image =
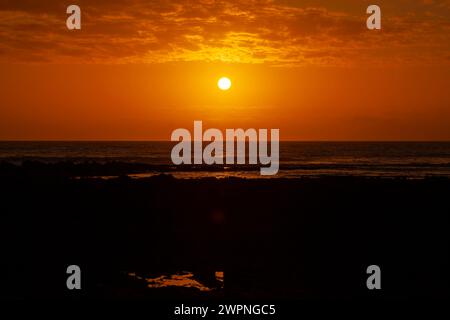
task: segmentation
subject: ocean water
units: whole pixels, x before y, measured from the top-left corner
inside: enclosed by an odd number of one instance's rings
[[[287,177],[292,178],[307,176],[340,175],[375,176],[421,178],[428,176],[450,176],[450,142],[280,142],[280,168],[279,173],[271,178]],[[149,176],[162,173],[169,173],[182,178],[189,178],[209,176],[220,177],[226,177],[233,176],[251,178],[261,178],[259,171],[260,165],[225,166],[173,166],[170,157],[171,150],[174,143],[170,142],[8,142],[2,141],[0,145],[0,161],[12,162],[16,164],[31,160],[52,163],[64,161],[77,163],[94,162],[102,163],[115,162],[122,162],[130,164],[142,164],[149,165],[141,172],[133,172],[132,177]]]

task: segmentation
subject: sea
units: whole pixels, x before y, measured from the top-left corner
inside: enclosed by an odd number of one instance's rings
[[[142,141],[120,141],[114,142],[78,141],[1,141],[0,146],[0,162],[8,162],[18,165],[30,160],[49,164],[62,162],[81,163],[122,163],[143,165],[141,172],[133,172],[128,175],[135,178],[164,174],[170,174],[180,178],[194,178],[209,177],[224,178],[228,177],[255,178],[296,178],[309,176],[367,176],[421,178],[428,177],[450,177],[450,142],[280,142],[279,161],[279,172],[273,176],[260,176],[260,165],[212,166],[201,165],[195,166],[173,165],[170,155],[174,142]],[[113,176],[101,176],[107,178]]]

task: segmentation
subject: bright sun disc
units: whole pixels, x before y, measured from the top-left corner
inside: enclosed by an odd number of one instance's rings
[[[226,77],[223,77],[219,79],[218,83],[218,87],[222,90],[228,90],[231,86],[231,81],[230,79]]]

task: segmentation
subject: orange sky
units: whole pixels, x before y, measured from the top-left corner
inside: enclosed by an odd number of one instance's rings
[[[82,31],[69,31],[65,27],[67,1],[0,1],[0,140],[168,140],[173,129],[181,127],[192,128],[193,120],[203,120],[204,127],[231,128],[280,128],[281,139],[300,140],[450,140],[450,1],[425,0],[397,1],[377,1],[382,10],[382,31],[368,31],[365,26],[367,1],[180,1],[106,0],[74,1],[82,8]],[[224,92],[218,89],[216,83],[221,76],[229,76],[233,83],[231,90]]]

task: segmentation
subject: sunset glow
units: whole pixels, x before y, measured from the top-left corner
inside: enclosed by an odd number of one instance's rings
[[[149,319],[250,318],[275,319],[302,315],[302,306],[312,301],[369,303],[376,310],[386,301],[445,300],[448,296],[450,157],[450,0],[301,0],[0,0],[0,158],[1,228],[4,247],[0,269],[0,301],[69,303],[75,309],[89,302],[112,302],[110,309],[122,301],[142,303]],[[126,309],[130,319],[135,307]]]
[[[223,129],[237,127],[280,128],[281,140],[450,140],[450,97],[446,92],[450,78],[450,31],[449,27],[450,5],[448,1],[429,1],[415,0],[410,2],[378,1],[384,12],[382,30],[372,31],[366,28],[366,6],[357,1],[220,1],[125,1],[106,6],[104,1],[84,1],[79,3],[83,13],[81,30],[66,30],[66,2],[57,0],[38,2],[7,1],[0,5],[0,34],[4,35],[0,45],[0,140],[168,140],[173,128],[184,127],[196,119],[202,119],[206,126]],[[233,84],[225,80],[218,84],[225,71]]]

